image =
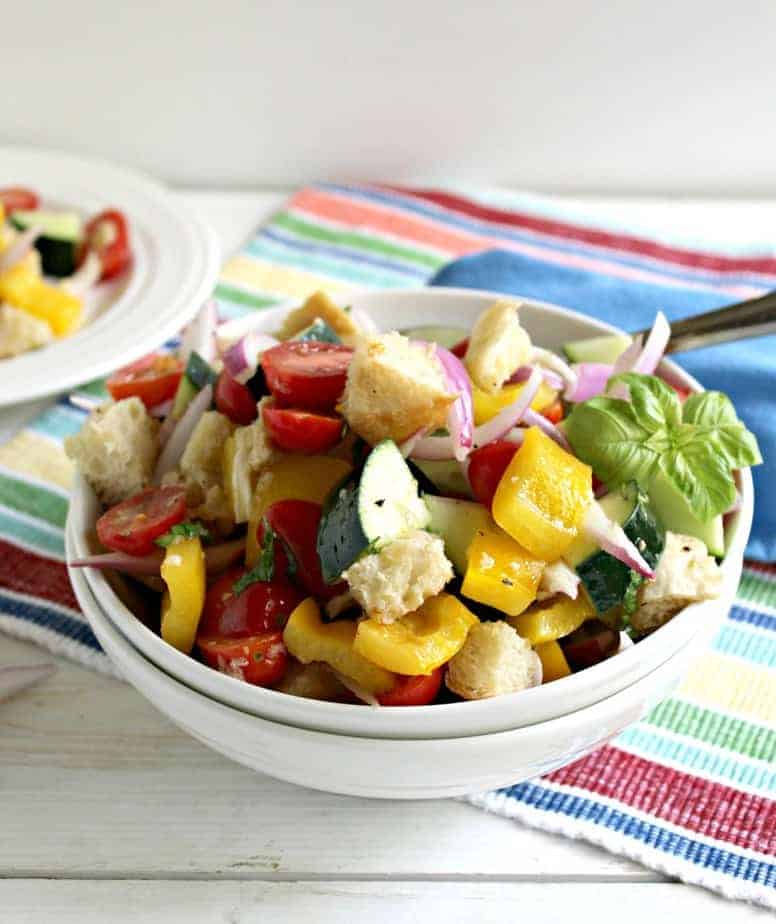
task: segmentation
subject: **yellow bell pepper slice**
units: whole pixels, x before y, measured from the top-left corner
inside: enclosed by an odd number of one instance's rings
[[[561,595],[539,603],[519,615],[509,617],[507,621],[516,629],[519,634],[534,646],[561,638],[576,630],[584,621],[595,616],[595,611],[589,599],[582,589],[576,599]]]
[[[327,456],[300,456],[288,455],[266,466],[259,477],[254,494],[249,521],[246,546],[246,562],[251,568],[258,557],[257,528],[267,508],[276,501],[291,499],[323,503],[330,492],[352,469],[352,465],[343,459]]]
[[[547,561],[553,561],[560,557],[576,537],[587,509],[592,501],[592,470],[563,449],[536,426],[527,431],[524,442],[509,464],[499,483],[492,504],[492,511],[495,521],[512,537],[534,555]]]
[[[187,654],[191,652],[204,605],[206,586],[205,558],[199,538],[191,538],[168,546],[161,567],[161,576],[167,586],[162,602],[161,629],[162,638],[179,650]]]
[[[517,400],[526,384],[524,383],[510,385],[506,385],[494,394],[485,393],[475,385],[472,386],[473,407],[475,424],[480,425],[494,417],[503,409]],[[533,410],[540,411],[552,404],[557,396],[557,392],[549,386],[546,382],[542,382],[531,404]]]
[[[353,649],[363,657],[387,670],[406,675],[427,675],[450,659],[463,647],[469,630],[479,620],[456,597],[443,593],[428,600],[417,610],[390,624],[383,624],[372,618],[362,620],[358,625]]]
[[[535,600],[545,561],[538,559],[495,525],[490,528],[478,529],[467,553],[468,564],[461,589],[463,595],[497,609],[507,615],[514,616],[522,612]]]
[[[377,694],[386,692],[394,687],[396,680],[393,674],[368,660],[355,650],[356,624],[348,619],[325,624],[321,619],[319,608],[313,598],[307,598],[294,609],[287,622],[283,634],[284,643],[291,654],[302,663],[325,662],[341,674],[349,678],[371,693]]]
[[[56,336],[60,337],[70,334],[80,325],[83,308],[81,300],[70,292],[44,282],[33,270],[33,264],[22,262],[0,275],[0,300],[47,322]]]
[[[539,657],[542,664],[542,683],[548,683],[566,676],[572,673],[561,647],[557,641],[548,641],[536,646],[534,650]]]

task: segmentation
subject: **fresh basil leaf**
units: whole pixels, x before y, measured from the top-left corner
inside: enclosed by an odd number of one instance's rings
[[[564,426],[565,433],[577,457],[592,467],[598,477],[612,488],[629,481],[637,481],[642,487],[646,487],[659,460],[659,453],[649,446],[647,441],[654,432],[642,426],[631,403],[620,399],[599,396],[576,405],[566,420]]]
[[[610,379],[607,384],[607,391],[618,384],[626,385],[630,394],[630,400],[640,425],[653,433],[678,426],[682,417],[682,409],[676,392],[662,380],[654,376],[635,373],[623,373]]]
[[[274,555],[276,535],[266,518],[262,520],[264,532],[262,546],[257,561],[253,568],[240,577],[233,585],[234,595],[239,595],[250,585],[257,582],[267,582],[272,580],[274,576]]]
[[[727,396],[719,392],[712,392],[691,395],[686,401],[683,408],[683,421],[694,426],[697,430],[699,437],[714,440],[731,468],[737,468],[760,464],[762,460],[756,438],[737,416],[734,406]]]
[[[644,578],[635,571],[631,570],[629,579],[629,583],[624,595],[622,603],[623,623],[626,628],[630,623],[630,617],[635,613],[639,606],[638,599],[638,593],[641,586],[644,582]]]
[[[208,541],[210,538],[210,534],[206,527],[201,523],[197,521],[185,521],[173,526],[169,531],[155,540],[155,543],[164,549],[178,542],[195,538],[199,538],[203,541]]]
[[[705,523],[727,510],[735,500],[736,490],[730,467],[712,442],[697,439],[661,457],[660,467],[667,478],[685,498],[693,513]]]

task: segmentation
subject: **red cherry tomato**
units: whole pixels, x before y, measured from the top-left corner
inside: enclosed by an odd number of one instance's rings
[[[305,411],[265,406],[262,409],[263,422],[273,442],[283,451],[310,454],[322,453],[334,447],[342,439],[343,421],[340,417],[326,416]]]
[[[296,571],[294,578],[310,594],[325,601],[347,589],[344,581],[330,586],[323,581],[316,544],[322,509],[321,505],[313,502],[300,500],[283,500],[270,505],[265,512],[265,518],[273,529],[284,541],[294,560]]]
[[[557,424],[564,418],[563,405],[560,400],[557,400],[541,411],[542,415],[553,424]]]
[[[257,402],[249,388],[236,380],[224,370],[220,374],[217,381],[215,391],[215,403],[218,410],[236,424],[244,426],[253,422],[257,416]]]
[[[171,354],[150,354],[120,369],[107,380],[107,388],[113,398],[118,401],[133,396],[139,397],[148,408],[152,408],[172,398],[175,394],[184,369],[183,362]]]
[[[180,484],[148,488],[109,509],[97,520],[96,529],[99,540],[106,548],[137,556],[147,555],[155,549],[154,540],[166,533],[170,528],[186,518],[186,508],[185,489]]]
[[[450,352],[451,352],[460,359],[464,358],[469,346],[469,337],[463,339],[450,348]]]
[[[332,410],[344,391],[348,366],[353,352],[351,348],[342,345],[311,341],[287,341],[263,353],[261,362],[269,388],[279,405],[298,407],[313,410]]]
[[[258,686],[270,686],[279,682],[285,673],[288,662],[288,653],[283,641],[281,632],[277,631],[241,639],[206,639],[198,638],[197,644],[204,661],[210,666],[221,672]]]
[[[22,187],[7,187],[0,189],[0,202],[7,214],[17,211],[34,210],[39,208],[40,204],[40,199],[37,193],[29,189]]]
[[[444,666],[435,669],[430,675],[406,676],[400,676],[392,690],[377,696],[378,702],[383,706],[420,706],[432,703],[438,694],[442,683]]]
[[[519,447],[515,444],[504,440],[497,440],[476,450],[471,454],[468,475],[473,494],[480,503],[490,508],[495,492],[503,474]]]
[[[250,584],[239,593],[234,591],[234,584],[245,572],[245,568],[234,568],[218,578],[208,589],[198,631],[198,640],[227,639],[241,639],[277,631],[284,627],[289,615],[304,598],[304,594],[287,581],[255,582]]]
[[[91,251],[98,256],[101,266],[101,280],[111,279],[121,274],[128,266],[131,261],[131,253],[127,220],[123,213],[115,209],[108,209],[97,215],[88,222],[84,230],[84,238],[79,251],[79,265]]]

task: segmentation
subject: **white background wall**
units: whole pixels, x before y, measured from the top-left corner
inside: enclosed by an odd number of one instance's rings
[[[556,189],[759,194],[776,192],[776,0],[623,0],[619,2],[568,0],[498,0],[467,4],[452,0],[331,0],[327,3],[176,0],[117,3],[95,0],[5,1],[0,26],[0,141],[61,147],[124,161],[179,183],[247,187],[288,185],[311,178],[440,178]]]

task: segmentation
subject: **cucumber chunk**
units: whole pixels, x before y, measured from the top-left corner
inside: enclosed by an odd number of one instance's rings
[[[76,268],[78,247],[82,236],[82,224],[80,216],[76,213],[64,212],[28,211],[21,210],[11,213],[10,223],[18,230],[23,231],[33,226],[40,228],[42,232],[34,245],[41,255],[41,267],[44,274],[60,277],[65,277],[73,274]]]
[[[616,360],[630,345],[632,341],[630,337],[624,334],[614,334],[593,337],[569,342],[563,345],[563,351],[570,362],[592,362],[608,364],[614,364]]]
[[[445,494],[451,494],[467,498],[472,496],[470,485],[458,462],[454,460],[440,460],[436,461],[422,460],[412,460],[413,463],[436,488],[438,492]]]
[[[445,545],[445,552],[459,575],[464,577],[467,567],[467,551],[478,529],[483,529],[491,523],[490,513],[483,505],[475,502],[425,494],[424,499],[431,517],[428,529],[441,536]]]
[[[436,325],[427,325],[404,329],[400,333],[412,339],[433,342],[448,349],[455,345],[468,336],[467,329],[452,326]]]
[[[172,414],[175,419],[180,419],[191,401],[200,390],[209,384],[214,384],[218,376],[214,369],[196,351],[192,351],[188,359],[185,371],[179,383],[173,402]]]
[[[335,580],[366,551],[377,548],[414,529],[426,528],[430,520],[430,513],[419,494],[417,483],[395,443],[389,439],[378,444],[369,454],[361,471],[350,476],[333,490],[324,507],[317,538],[317,549],[324,579],[329,583]]]
[[[668,531],[697,538],[705,543],[709,554],[719,557],[725,554],[725,541],[722,514],[707,522],[703,522],[692,513],[685,498],[662,473],[658,473],[652,480],[649,489],[650,503]]]

